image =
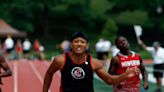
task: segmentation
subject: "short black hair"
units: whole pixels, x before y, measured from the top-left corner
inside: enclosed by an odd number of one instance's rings
[[[71,43],[75,38],[80,37],[84,38],[88,43],[88,37],[82,32],[75,32],[70,39]]]

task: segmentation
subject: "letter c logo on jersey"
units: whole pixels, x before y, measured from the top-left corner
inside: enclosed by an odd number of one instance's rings
[[[73,78],[78,79],[83,79],[85,77],[85,73],[83,69],[80,67],[74,67],[71,72],[71,73],[73,77]]]

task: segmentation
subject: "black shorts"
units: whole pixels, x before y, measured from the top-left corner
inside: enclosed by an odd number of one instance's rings
[[[164,69],[164,63],[162,64],[155,64],[154,67],[154,72],[153,73],[155,78],[162,78],[163,77]]]
[[[23,53],[26,54],[30,52],[29,50],[23,50]]]
[[[10,52],[14,49],[10,48],[12,49],[6,49],[6,53],[12,53]]]

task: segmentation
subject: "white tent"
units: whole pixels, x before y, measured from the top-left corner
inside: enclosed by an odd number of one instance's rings
[[[8,37],[6,36],[10,34],[12,37],[26,37],[27,33],[26,35],[26,32],[22,32],[12,27],[4,21],[5,20],[0,19],[0,38],[3,37]]]

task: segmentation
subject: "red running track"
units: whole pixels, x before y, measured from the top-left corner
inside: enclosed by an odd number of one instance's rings
[[[13,75],[10,77],[2,78],[3,84],[1,87],[3,92],[42,92],[42,89],[44,77],[46,72],[48,68],[51,63],[52,62],[44,61],[45,62],[37,61],[10,61],[6,63],[8,63],[12,71]],[[52,84],[51,82],[50,91],[48,92],[59,92],[60,84],[60,73],[58,72],[54,74]],[[143,60],[144,64],[152,64],[152,60]]]
[[[29,61],[23,62],[25,61],[10,61],[6,63],[8,63],[12,71],[13,75],[10,77],[2,78],[3,85],[1,87],[3,92],[42,92],[42,89],[44,77],[46,72],[48,68],[51,63],[52,62],[43,61],[45,62],[35,61],[36,62]],[[60,73],[58,72],[54,74],[52,83],[51,84],[49,92],[59,92],[60,84]]]

